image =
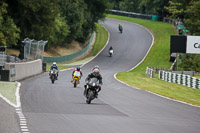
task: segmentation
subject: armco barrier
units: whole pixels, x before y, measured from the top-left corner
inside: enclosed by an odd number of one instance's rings
[[[32,61],[29,62],[17,63],[6,63],[5,66],[5,70],[9,70],[9,81],[15,81],[23,79],[31,76],[36,75],[42,72],[42,60],[40,59]]]
[[[60,56],[52,57],[44,57],[43,59],[46,63],[50,63],[55,62],[59,63],[71,61],[76,58],[81,56],[88,51],[91,45],[94,38],[94,33],[93,33],[89,41],[89,43],[86,47],[79,51],[69,55]]]
[[[179,84],[190,87],[198,89],[200,89],[200,79],[193,77],[189,75],[180,74],[169,72],[163,71],[159,71],[159,79],[169,82],[171,82]]]
[[[152,20],[152,15],[143,14],[130,12],[121,11],[115,10],[110,10],[109,13],[112,14],[122,16],[124,16],[136,18],[147,19]]]

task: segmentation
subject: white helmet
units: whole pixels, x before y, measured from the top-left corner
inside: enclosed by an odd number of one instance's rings
[[[93,74],[96,76],[100,75],[99,74],[99,70],[100,69],[96,68],[93,70]]]
[[[93,69],[94,71],[94,69],[98,69],[100,72],[100,68],[97,64]]]
[[[56,62],[53,62],[53,66],[56,66],[57,65]]]

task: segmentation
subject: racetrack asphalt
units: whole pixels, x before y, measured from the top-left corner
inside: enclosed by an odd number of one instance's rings
[[[80,83],[77,88],[74,88],[71,79],[72,70],[67,70],[59,73],[59,78],[53,85],[51,82],[47,73],[32,77],[22,81],[20,91],[23,114],[26,118],[30,133],[110,133],[191,133],[199,133],[200,129],[200,108],[187,105],[182,103],[176,102],[157,96],[146,91],[127,86],[117,81],[114,77],[115,73],[129,70],[135,66],[143,59],[150,47],[153,39],[150,33],[144,28],[133,23],[111,19],[106,19],[103,24],[110,34],[110,39],[107,46],[105,48],[97,57],[90,62],[86,64],[81,68],[83,72],[83,76]],[[83,94],[84,80],[91,70],[95,65],[99,65],[101,69],[101,73],[103,78],[103,83],[102,90],[99,94],[98,99],[93,100],[91,104],[86,104],[86,100]],[[108,57],[108,50],[111,45],[114,49],[113,57]],[[122,24],[124,30],[122,34],[118,32],[118,23]]]

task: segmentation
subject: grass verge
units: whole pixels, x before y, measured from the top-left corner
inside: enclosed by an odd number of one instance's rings
[[[90,54],[85,57],[86,58],[93,56],[94,56],[102,50],[106,43],[108,39],[108,33],[105,28],[101,25],[100,24],[96,24],[97,29],[96,30],[96,36],[95,45],[94,43],[93,48]]]
[[[0,91],[1,95],[7,98],[8,100],[16,105],[16,99],[15,94],[17,86],[17,82],[8,82],[0,81]]]
[[[133,70],[128,72],[120,72],[117,74],[117,78],[122,81],[132,86],[146,90],[165,96],[170,98],[175,99],[196,105],[200,105],[200,90],[191,88],[181,85],[179,85],[175,83],[169,83],[158,79],[158,75],[154,78],[149,78],[145,76],[145,73],[146,67],[156,67],[165,68],[169,69],[172,63],[169,62],[170,40],[170,35],[175,35],[174,29],[173,28],[171,24],[156,21],[146,20],[114,15],[109,15],[106,17],[111,18],[118,19],[135,23],[142,25],[142,26],[147,28],[153,35],[155,40],[153,45],[149,53],[143,62],[137,67]]]

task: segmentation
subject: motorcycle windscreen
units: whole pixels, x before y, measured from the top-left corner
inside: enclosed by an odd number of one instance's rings
[[[91,84],[92,86],[93,83],[98,84],[99,83],[97,78],[91,78],[89,82],[89,84]]]
[[[54,74],[57,72],[57,71],[54,67],[52,71],[50,72]]]
[[[74,75],[76,76],[74,77],[79,77],[80,76],[80,72],[76,71],[75,71]]]

